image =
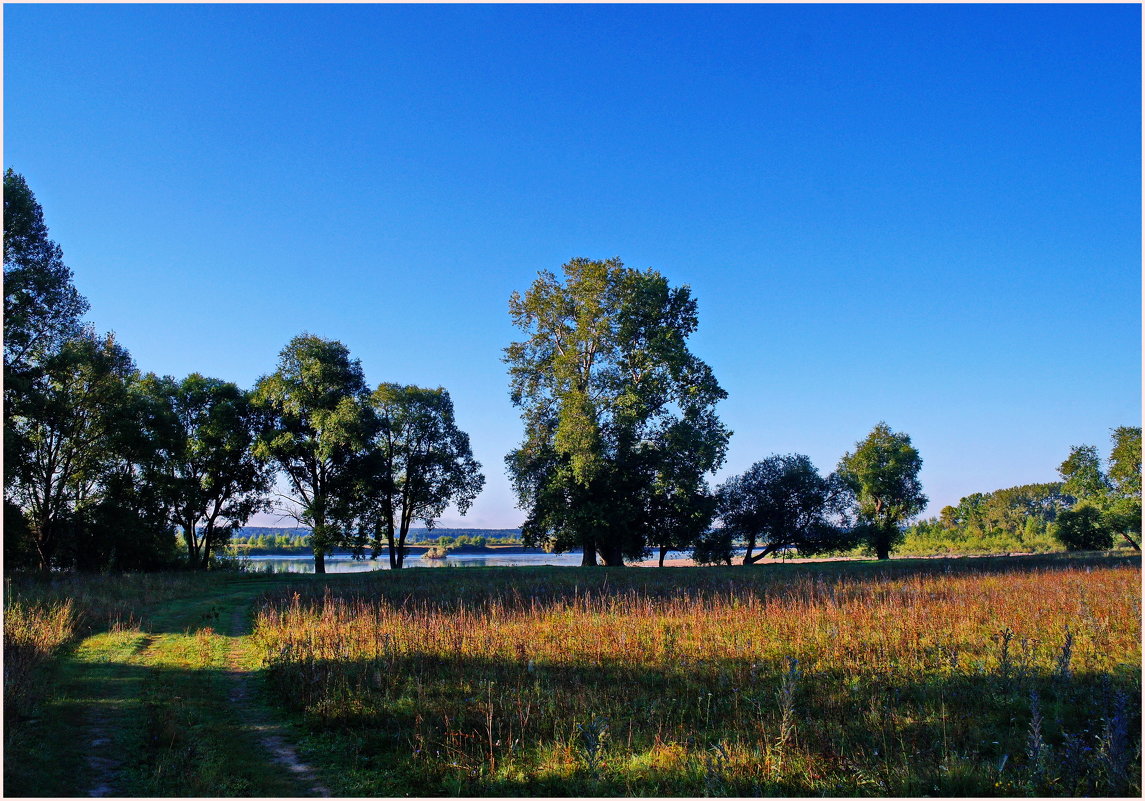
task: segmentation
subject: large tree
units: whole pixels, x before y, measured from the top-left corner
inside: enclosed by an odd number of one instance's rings
[[[722,524],[722,536],[747,543],[743,564],[753,564],[773,553],[793,547],[805,556],[853,546],[848,527],[844,526],[844,513],[851,496],[835,476],[822,477],[806,455],[774,455],[756,463],[743,474],[726,480],[717,491],[717,513]]]
[[[6,485],[6,491],[24,515],[40,569],[49,570],[55,563],[62,544],[76,531],[84,514],[102,500],[109,484],[109,477],[124,464],[123,437],[136,426],[128,399],[128,386],[135,373],[130,355],[109,336],[102,339],[87,331],[61,344],[57,351],[44,359],[23,394],[23,402],[11,425],[24,444],[24,456]]]
[[[89,307],[72,283],[72,272],[64,265],[61,248],[49,238],[41,207],[23,177],[8,168],[4,178],[4,354],[7,383],[9,370],[19,373],[26,369],[38,354],[56,351],[62,342],[80,332],[80,319]]]
[[[362,473],[363,484],[360,497],[368,503],[361,516],[375,554],[383,545],[387,547],[391,569],[404,566],[406,540],[412,520],[421,520],[430,530],[450,503],[454,503],[461,514],[465,513],[484,485],[479,463],[473,457],[468,435],[457,427],[451,398],[446,390],[383,383],[371,394],[369,402],[373,412],[373,436],[367,447],[366,455],[369,465]]]
[[[625,559],[640,559],[665,521],[651,519],[663,500],[681,487],[682,474],[672,466],[682,436],[694,444],[699,475],[716,470],[722,462],[729,433],[715,417],[714,405],[725,396],[707,365],[688,350],[686,340],[697,327],[696,303],[687,287],[672,288],[659,272],[628,269],[618,260],[574,259],[563,266],[563,280],[545,270],[524,295],[514,293],[509,303],[512,320],[528,337],[507,347],[512,402],[521,409],[526,432],[522,444],[505,458],[521,507],[527,511],[522,537],[531,544],[545,543],[558,552],[582,548],[584,564],[622,565]]]
[[[259,420],[248,394],[232,383],[194,373],[181,380],[149,374],[141,381],[140,390],[147,412],[147,427],[158,447],[149,478],[165,502],[171,522],[181,528],[192,568],[208,568],[212,553],[229,539],[231,531],[243,525],[254,513],[267,507],[267,495],[271,486],[271,472],[266,462],[254,458],[252,447]]]
[[[922,465],[922,459],[906,433],[894,433],[885,422],[879,422],[864,441],[856,443],[855,452],[843,455],[836,473],[854,494],[854,510],[858,520],[857,531],[880,560],[889,558],[890,551],[903,538],[902,524],[925,508],[928,500],[923,493],[918,474]]]
[[[281,352],[276,372],[259,379],[252,398],[265,418],[253,451],[258,458],[275,463],[285,477],[291,492],[284,510],[302,525],[310,526],[316,573],[325,573],[325,553],[347,541],[356,506],[365,445],[371,432],[366,383],[359,360],[351,359],[347,348],[341,343],[305,333],[293,338]]]
[[[31,445],[22,438],[22,428],[14,424],[16,416],[36,413],[24,407],[30,399],[37,373],[48,356],[59,351],[64,341],[81,333],[81,318],[89,306],[72,284],[72,272],[64,265],[61,248],[49,238],[41,207],[23,177],[9,168],[4,177],[3,249],[4,253],[4,414],[4,469],[5,487],[12,486],[26,463]],[[5,506],[5,523],[19,529],[15,504]]]

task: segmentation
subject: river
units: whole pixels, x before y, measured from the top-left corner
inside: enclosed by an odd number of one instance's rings
[[[406,556],[405,566],[410,568],[473,567],[502,566],[540,566],[545,565],[580,566],[582,555],[578,552],[560,554],[538,553],[524,553],[500,555],[480,554],[451,554],[442,559],[426,559],[421,556]],[[249,562],[248,570],[255,572],[278,573],[314,573],[314,564],[312,555],[283,556],[279,555],[245,557]],[[377,560],[365,559],[356,560],[347,555],[339,554],[325,557],[326,573],[354,573],[389,569],[388,557],[383,556]],[[689,553],[670,551],[667,558],[687,558]]]

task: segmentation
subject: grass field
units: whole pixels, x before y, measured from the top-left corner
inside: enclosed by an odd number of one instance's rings
[[[83,795],[100,786],[128,795],[397,795],[1140,795],[1141,577],[1138,557],[1027,557],[665,569],[475,568],[315,577],[215,576],[199,587],[152,588],[120,625],[99,624],[45,650],[55,683],[39,701],[5,697],[21,711],[5,734],[5,794]],[[67,602],[58,590],[8,592],[5,641],[11,619]],[[68,615],[75,619],[99,593],[77,593]],[[68,728],[96,736],[63,738]]]

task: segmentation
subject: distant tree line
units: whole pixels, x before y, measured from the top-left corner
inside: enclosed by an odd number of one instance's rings
[[[309,552],[311,548],[311,533],[305,529],[244,528],[231,533],[228,544],[240,554],[244,551],[256,551],[270,553],[290,553]],[[519,533],[513,530],[455,529],[433,530],[411,530],[407,544],[429,543],[452,547],[471,545],[480,547],[492,546],[521,545]],[[348,549],[340,548],[342,552]]]
[[[49,237],[42,210],[22,176],[8,168],[4,188],[4,543],[6,564],[40,569],[135,570],[184,565],[202,570],[254,513],[274,508],[307,527],[318,573],[324,571],[324,555],[334,548],[388,553],[392,567],[402,567],[405,541],[413,520],[431,528],[450,502],[464,513],[485,482],[465,434],[455,424],[452,402],[446,390],[384,383],[368,388],[360,364],[341,343],[307,334],[296,336],[281,352],[277,369],[248,392],[230,382],[194,373],[183,379],[141,373],[112,334],[100,336],[82,318],[89,306],[74,286],[60,249]]]
[[[941,510],[940,516],[917,522],[905,532],[908,550],[980,552],[1065,549],[1072,550],[1098,550],[1111,548],[1117,542],[1140,551],[1141,519],[1141,427],[1118,427],[1111,432],[1112,448],[1104,465],[1094,445],[1075,446],[1057,469],[1063,481],[1013,487],[986,493],[974,493]]]

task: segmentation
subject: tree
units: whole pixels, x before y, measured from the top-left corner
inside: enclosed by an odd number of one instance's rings
[[[1111,548],[1113,543],[1113,536],[1100,509],[1088,503],[1083,503],[1072,509],[1063,511],[1057,518],[1056,536],[1068,550],[1105,550]]]
[[[27,389],[19,411],[12,420],[13,429],[25,444],[25,456],[5,488],[22,510],[41,570],[49,570],[54,564],[62,543],[75,532],[82,515],[103,498],[109,476],[123,463],[119,447],[124,433],[132,428],[127,401],[128,383],[135,373],[130,355],[109,336],[101,340],[88,330],[80,336],[64,342],[57,352],[45,358]]]
[[[468,436],[457,427],[451,398],[444,388],[431,389],[383,382],[370,397],[375,426],[368,457],[374,467],[364,472],[365,483],[360,492],[368,504],[361,517],[369,530],[375,556],[384,542],[388,550],[391,569],[400,569],[404,564],[406,540],[412,520],[421,520],[430,531],[450,503],[455,504],[461,514],[465,513],[484,485],[479,463],[474,460]]]
[[[1113,445],[1110,456],[1108,474],[1102,468],[1102,463],[1096,447],[1089,445],[1074,446],[1058,469],[1064,481],[1063,490],[1078,499],[1078,507],[1087,506],[1096,509],[1103,516],[1098,529],[1117,533],[1133,547],[1140,550],[1141,519],[1141,427],[1119,427],[1112,431]],[[1088,514],[1071,522],[1074,527],[1081,526],[1086,532],[1092,515]],[[1076,534],[1085,542],[1101,541],[1099,535]],[[1059,526],[1059,538],[1076,536],[1072,529],[1063,534]],[[1063,544],[1070,545],[1063,539]]]
[[[665,430],[664,444],[647,444],[638,451],[646,460],[645,471],[650,480],[645,486],[645,503],[643,527],[647,532],[648,545],[659,548],[658,566],[663,567],[668,550],[682,550],[692,547],[709,528],[716,512],[716,500],[703,477],[713,463],[723,459],[723,444],[713,442],[712,429],[694,425],[687,420],[680,420]],[[718,447],[718,453],[711,453],[712,446]]]
[[[272,476],[266,462],[255,459],[252,449],[259,422],[249,395],[232,383],[193,373],[181,381],[149,374],[141,381],[140,391],[148,405],[148,427],[160,448],[150,479],[162,494],[172,523],[181,528],[192,568],[208,568],[212,553],[256,512],[265,509]]]
[[[729,434],[715,416],[714,405],[725,396],[708,367],[687,349],[686,339],[697,327],[696,305],[688,287],[672,288],[659,272],[627,269],[617,258],[603,262],[576,258],[563,266],[563,281],[545,270],[523,296],[515,292],[510,301],[511,320],[529,337],[506,348],[513,404],[521,408],[526,437],[505,459],[521,507],[528,512],[521,534],[526,545],[544,544],[557,553],[581,547],[584,564],[622,565],[625,559],[642,559],[647,546],[676,525],[659,513],[679,511],[667,500],[691,481],[674,466],[682,438],[696,447],[695,468],[701,476],[722,464]]]
[[[9,168],[4,177],[4,355],[6,368],[21,374],[39,354],[56,351],[63,341],[80,334],[80,319],[89,307],[72,283],[72,272],[64,265],[61,248],[49,238],[41,207],[23,177]]]
[[[263,416],[263,426],[255,442],[254,455],[261,460],[274,462],[286,477],[292,495],[284,498],[288,504],[285,510],[301,524],[310,526],[316,573],[325,573],[324,555],[347,540],[362,469],[360,456],[371,433],[366,399],[367,389],[359,360],[351,360],[348,349],[341,343],[305,333],[295,336],[281,352],[276,372],[259,380],[252,396],[255,406]]]
[[[1059,467],[1059,473],[1064,480],[1063,491],[1081,501],[1089,501],[1100,505],[1111,488],[1102,469],[1101,460],[1096,447],[1090,445],[1072,446],[1070,454]]]
[[[21,436],[21,428],[13,423],[16,417],[35,413],[25,409],[38,369],[49,355],[58,352],[64,340],[81,334],[81,318],[89,306],[72,284],[72,273],[64,264],[60,247],[48,237],[48,229],[44,222],[42,209],[24,179],[9,167],[4,176],[4,416],[4,437],[5,487],[12,486],[25,462],[29,445]]]
[[[879,422],[864,441],[856,443],[855,452],[845,454],[838,465],[837,474],[854,494],[854,508],[858,521],[857,530],[880,560],[889,558],[890,551],[903,537],[902,524],[925,508],[929,499],[923,494],[918,475],[923,463],[919,453],[912,445],[909,435],[894,432],[883,422]]]
[[[852,545],[847,528],[840,525],[849,496],[841,482],[833,476],[822,478],[807,456],[795,454],[783,456],[776,455],[755,464],[743,474],[727,480],[717,489],[717,509],[724,536],[746,541],[743,565],[754,564],[769,555],[784,549],[794,548],[807,555],[840,549]]]

